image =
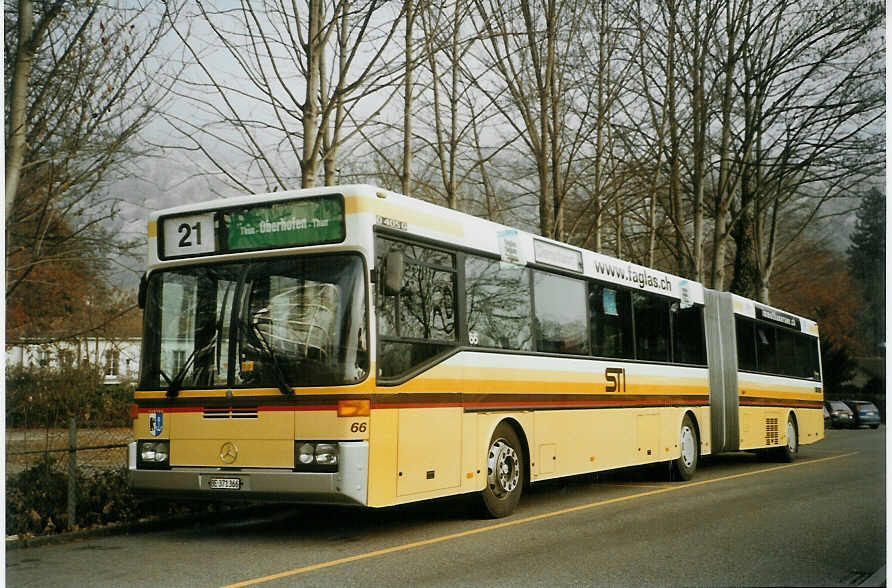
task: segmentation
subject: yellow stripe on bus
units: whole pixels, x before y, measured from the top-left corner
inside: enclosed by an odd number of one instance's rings
[[[407,223],[414,229],[419,227],[462,238],[464,237],[464,225],[460,222],[454,221],[424,213],[414,211],[408,208],[392,204],[383,199],[373,200],[357,196],[345,197],[345,209],[347,214],[368,213]]]

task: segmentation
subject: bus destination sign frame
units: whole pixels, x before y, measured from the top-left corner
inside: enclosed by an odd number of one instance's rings
[[[309,198],[284,200],[270,203],[222,208],[215,211],[199,212],[160,218],[162,228],[158,245],[159,257],[164,260],[220,254],[338,243],[346,239],[346,230],[344,196],[340,194],[330,194]]]

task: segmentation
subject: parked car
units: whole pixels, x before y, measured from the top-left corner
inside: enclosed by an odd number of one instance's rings
[[[834,428],[845,428],[852,427],[854,422],[854,417],[852,411],[847,404],[841,401],[832,401],[824,401],[825,409],[830,413],[830,426]]]
[[[873,429],[878,428],[881,422],[880,414],[878,408],[871,402],[855,400],[845,400],[844,402],[851,410],[853,414],[853,421],[852,425],[855,429],[866,425]]]
[[[823,409],[824,425],[825,429],[830,427],[831,419],[830,414],[826,406],[824,406]]]

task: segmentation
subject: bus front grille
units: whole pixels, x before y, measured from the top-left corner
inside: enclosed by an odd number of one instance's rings
[[[223,419],[254,419],[258,418],[258,412],[257,408],[241,408],[227,407],[225,408],[204,408],[203,413],[203,418],[216,420]]]

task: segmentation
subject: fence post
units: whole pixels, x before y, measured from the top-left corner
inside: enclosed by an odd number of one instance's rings
[[[69,449],[68,472],[68,485],[67,502],[68,526],[69,530],[74,529],[76,518],[76,479],[77,467],[76,458],[77,436],[76,421],[73,416],[70,420],[69,433]]]

